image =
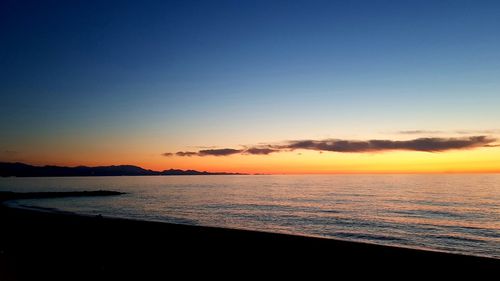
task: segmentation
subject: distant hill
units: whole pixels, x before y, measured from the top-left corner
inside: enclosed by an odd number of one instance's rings
[[[161,171],[156,171],[144,169],[140,167],[131,165],[121,165],[89,167],[85,166],[70,167],[58,166],[35,166],[22,163],[16,163],[0,162],[0,176],[5,177],[52,177],[59,176],[63,177],[70,176],[135,176],[158,175],[170,176],[173,175],[242,175],[238,173],[228,173],[220,172],[213,173],[204,171],[172,169]]]

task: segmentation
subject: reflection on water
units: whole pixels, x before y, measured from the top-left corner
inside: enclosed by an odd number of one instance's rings
[[[0,190],[25,191],[60,191],[105,189],[129,192],[130,194],[116,197],[25,200],[19,203],[76,212],[178,223],[238,228],[336,238],[357,241],[438,250],[500,258],[500,174],[476,174],[472,175],[330,175],[276,176],[184,176],[53,178],[0,178]]]

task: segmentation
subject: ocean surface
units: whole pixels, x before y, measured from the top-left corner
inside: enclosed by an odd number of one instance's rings
[[[20,200],[14,204],[61,210],[85,214],[118,217],[174,223],[244,229],[312,236],[459,253],[464,254],[500,258],[500,174],[468,174],[464,175],[331,175],[221,176],[162,176],[106,177],[28,178],[0,178],[0,191],[50,191],[111,190],[127,192],[129,194],[113,197],[73,198],[32,200]]]

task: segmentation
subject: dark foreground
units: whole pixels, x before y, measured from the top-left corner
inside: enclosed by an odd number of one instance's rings
[[[337,276],[347,273],[351,276],[368,274],[385,275],[403,271],[410,275],[421,274],[435,274],[435,270],[448,275],[455,275],[464,272],[476,274],[496,274],[500,268],[500,260],[367,244],[298,236],[216,228],[83,216],[66,213],[53,213],[11,208],[1,206],[0,211],[0,280],[113,280],[128,279],[145,280],[163,276],[160,280],[181,276],[173,279],[187,279],[191,276],[242,278],[246,276],[262,277],[270,275],[293,276],[297,274]]]

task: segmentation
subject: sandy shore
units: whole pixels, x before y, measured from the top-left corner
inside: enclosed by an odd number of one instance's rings
[[[175,271],[185,277],[202,273],[206,276],[229,277],[235,269],[241,274],[257,276],[272,273],[291,277],[297,272],[316,274],[337,274],[342,273],[357,274],[369,272],[376,273],[392,273],[396,268],[415,273],[437,271],[458,273],[462,271],[488,273],[497,273],[500,268],[500,260],[487,258],[392,247],[327,239],[239,230],[139,221],[122,219],[82,216],[66,213],[41,212],[34,210],[11,208],[1,205],[0,210],[1,223],[0,246],[0,280],[108,280],[129,279],[134,276],[141,279],[159,274],[169,276]]]

